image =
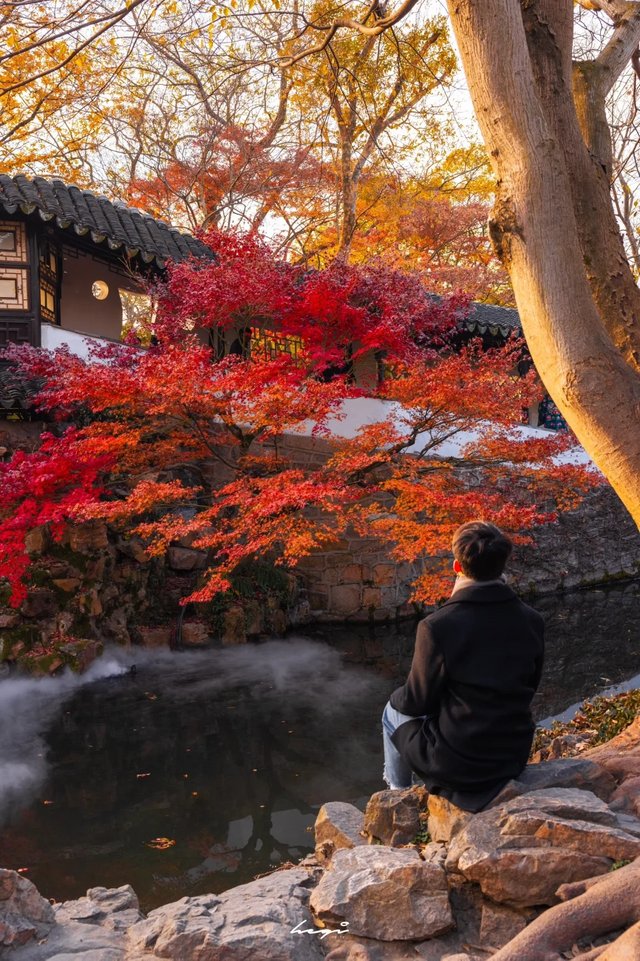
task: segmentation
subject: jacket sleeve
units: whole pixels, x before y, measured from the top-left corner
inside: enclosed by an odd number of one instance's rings
[[[420,621],[418,626],[411,668],[406,683],[394,691],[390,698],[392,707],[404,714],[414,717],[425,715],[438,715],[440,700],[445,681],[445,666],[443,654],[434,637],[427,619]]]

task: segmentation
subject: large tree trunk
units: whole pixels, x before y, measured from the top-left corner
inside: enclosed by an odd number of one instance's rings
[[[610,192],[611,142],[605,107],[609,70],[596,61],[572,65],[573,5],[553,0],[536,0],[522,7],[523,21],[540,103],[548,123],[562,149],[570,184],[578,234],[586,272],[597,309],[615,345],[634,368],[640,372],[640,293],[627,260],[623,242],[614,213]]]
[[[357,222],[357,185],[354,181],[349,167],[343,165],[340,188],[341,206],[341,220],[339,240],[336,257],[346,263],[349,259]]]
[[[447,0],[475,110],[499,184],[491,232],[497,252],[510,274],[523,327],[534,363],[547,389],[588,453],[603,472],[640,525],[640,377],[613,340],[614,317],[603,318],[605,297],[597,306],[584,262],[583,239],[593,234],[577,218],[584,215],[572,186],[572,176],[559,132],[563,122],[557,111],[568,109],[556,76],[553,83],[545,83],[532,62],[519,0]],[[600,191],[591,200],[591,216],[609,224],[610,197]],[[553,17],[570,15],[573,0],[553,0]],[[593,250],[594,258],[607,252]]]

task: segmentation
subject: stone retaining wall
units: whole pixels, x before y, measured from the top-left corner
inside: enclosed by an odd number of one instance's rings
[[[556,523],[535,529],[535,545],[516,546],[509,567],[510,581],[517,590],[526,594],[546,594],[561,590],[640,576],[640,533],[632,519],[608,484],[590,494],[576,511],[561,514]],[[396,563],[390,555],[389,547],[375,539],[346,534],[332,549],[316,553],[300,562],[299,569],[305,585],[309,616],[314,621],[380,621],[411,616],[420,610],[410,601],[412,584],[419,572],[419,564]],[[303,463],[326,456],[320,443],[306,438],[289,439],[288,452],[292,458]]]
[[[83,638],[128,642],[130,637],[154,647],[175,641],[180,597],[187,595],[206,561],[204,553],[192,550],[187,539],[171,548],[164,562],[147,563],[141,543],[85,525],[82,536],[89,537],[88,543],[81,542],[81,532],[71,533],[67,553],[54,550],[50,542],[30,545],[33,553],[42,558],[40,580],[20,613],[0,608],[0,639],[15,644],[30,630],[47,637],[53,629],[76,630],[80,620]],[[367,622],[409,617],[421,611],[411,601],[411,586],[419,571],[418,565],[394,562],[383,542],[346,533],[331,549],[318,552],[303,560],[283,597],[271,597],[261,610],[252,599],[245,610],[234,601],[221,620],[220,612],[190,609],[182,624],[182,643],[204,644],[216,630],[227,643],[240,643],[253,634],[284,630],[287,625],[303,625],[310,622]],[[640,535],[634,523],[608,486],[595,491],[576,512],[562,514],[556,523],[536,530],[536,546],[517,547],[510,565],[511,581],[520,592],[541,594],[640,575]],[[321,466],[332,447],[323,439],[291,436],[278,440],[278,453],[295,464]],[[214,463],[206,466],[209,481],[220,483],[227,468]],[[14,426],[23,446],[30,431],[35,441],[36,424]]]

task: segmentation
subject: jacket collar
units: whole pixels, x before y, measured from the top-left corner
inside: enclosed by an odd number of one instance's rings
[[[442,606],[458,603],[498,603],[516,599],[517,595],[508,584],[503,581],[482,582],[478,581],[470,581],[469,584],[458,588]]]

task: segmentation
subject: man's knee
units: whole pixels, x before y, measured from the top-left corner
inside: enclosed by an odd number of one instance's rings
[[[391,731],[393,730],[395,726],[391,717],[391,713],[393,709],[389,701],[387,701],[383,710],[381,719],[384,727]]]

